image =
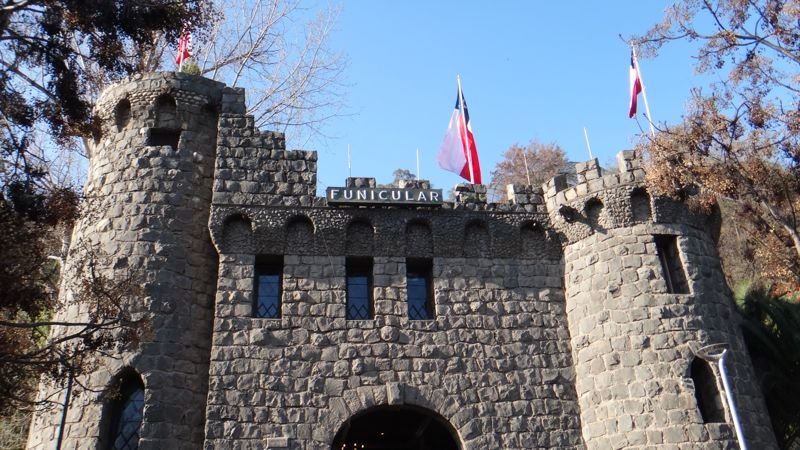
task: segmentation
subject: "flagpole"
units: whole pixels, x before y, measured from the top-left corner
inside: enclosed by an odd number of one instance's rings
[[[347,146],[347,157],[348,173],[348,177],[352,177],[351,162],[351,147],[349,143]]]
[[[421,179],[420,169],[419,158],[419,148],[416,148],[416,174],[417,180]]]
[[[466,153],[469,171],[470,178],[470,182],[474,185],[473,163],[472,165],[471,149],[469,145],[469,135],[467,125],[467,119],[465,115],[465,110],[462,90],[460,78],[460,75],[457,75],[458,93],[458,97],[461,115],[462,116],[464,136],[464,148]]]
[[[592,153],[589,140],[587,130],[585,126],[583,129],[583,130],[587,147],[590,158],[590,159],[594,159]]]
[[[530,187],[531,183],[530,174],[528,165],[527,161],[526,152],[524,149],[519,150],[521,151],[523,158],[528,184]]]
[[[636,55],[635,46],[630,42],[635,69],[641,85],[644,104],[651,133],[651,137],[655,137],[655,131],[653,123],[652,116],[650,112],[649,105],[647,98],[645,84],[639,68],[638,59]]]

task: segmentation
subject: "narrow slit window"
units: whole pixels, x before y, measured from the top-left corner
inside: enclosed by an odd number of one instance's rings
[[[654,235],[657,253],[662,269],[662,273],[666,282],[668,293],[686,294],[690,292],[684,268],[679,255],[676,236],[672,235]]]
[[[374,318],[372,290],[373,292],[372,279],[373,264],[371,258],[347,258],[346,263],[346,320],[367,320]]]
[[[427,259],[408,259],[406,263],[407,269],[407,282],[408,314],[410,320],[429,320],[434,318],[433,297],[432,268],[431,260]]]
[[[721,397],[714,373],[710,367],[708,362],[699,358],[695,358],[692,362],[690,370],[690,374],[694,384],[695,394],[698,409],[700,413],[704,423],[720,423],[725,422],[724,410]]]
[[[281,312],[282,281],[283,263],[281,257],[259,257],[256,262],[255,271],[254,301],[253,316],[259,318],[280,318]]]

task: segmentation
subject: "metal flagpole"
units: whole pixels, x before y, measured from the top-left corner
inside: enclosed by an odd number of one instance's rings
[[[462,117],[463,125],[464,136],[465,142],[463,142],[466,152],[470,178],[470,182],[474,184],[473,163],[472,165],[471,149],[469,145],[469,135],[467,125],[467,119],[465,113],[465,107],[464,103],[462,90],[461,86],[460,75],[457,75],[458,93],[458,99]]]
[[[590,159],[594,159],[592,153],[589,140],[587,130],[585,126],[583,129],[586,143]]]
[[[521,151],[523,158],[526,173],[528,185],[530,186],[531,184],[530,174],[528,165],[527,161],[526,152],[524,149],[519,150]]]
[[[348,177],[352,177],[351,164],[351,149],[350,144],[348,144],[347,149],[347,155],[348,173]]]
[[[417,180],[421,179],[420,169],[419,158],[419,148],[417,148],[416,151],[416,174]]]
[[[734,401],[734,397],[729,384],[728,377],[725,367],[725,357],[728,350],[724,344],[710,344],[698,349],[695,353],[699,356],[708,361],[712,361],[717,363],[725,394],[733,421],[734,428],[739,445],[741,450],[747,450],[748,446],[743,434],[738,412],[736,405]],[[722,349],[721,353],[713,354],[709,352]]]
[[[651,133],[651,136],[654,137],[655,131],[653,123],[652,116],[650,112],[649,105],[647,98],[645,84],[642,77],[638,62],[638,59],[636,55],[635,47],[631,42],[630,44],[632,52],[635,69],[641,85],[644,104]]]

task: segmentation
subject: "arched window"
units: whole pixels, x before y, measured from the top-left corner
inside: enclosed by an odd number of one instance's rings
[[[488,257],[491,246],[489,232],[485,222],[481,220],[472,220],[466,225],[464,238],[464,242],[470,245],[464,245],[464,252],[466,257]]]
[[[346,232],[346,245],[347,255],[352,256],[365,256],[373,254],[374,228],[366,219],[357,219],[349,223]]]
[[[407,224],[405,232],[406,246],[406,255],[413,257],[433,257],[433,242],[431,229],[429,223],[421,219],[414,219]]]
[[[546,253],[547,241],[546,235],[542,227],[532,222],[525,222],[520,228],[520,237],[521,245],[519,246],[520,256],[530,258],[543,259]]]
[[[108,450],[138,450],[140,432],[143,418],[144,398],[144,386],[138,374],[131,372],[122,376],[116,398],[111,402],[110,432]]]
[[[224,253],[252,253],[253,243],[253,238],[252,223],[250,219],[240,214],[235,214],[226,218],[223,224],[222,241],[221,246]]]
[[[307,216],[298,215],[289,220],[286,229],[286,249],[287,253],[298,254],[312,254],[314,247],[314,224]]]
[[[174,149],[177,149],[180,138],[181,130],[177,115],[177,109],[175,99],[168,94],[162,94],[156,100],[156,115],[155,126],[149,130],[146,140],[146,145],[151,146],[170,146]]]
[[[725,418],[722,400],[715,376],[708,362],[700,358],[696,358],[691,362],[690,375],[694,383],[695,395],[697,406],[704,423],[716,423],[725,422]]]
[[[170,94],[161,94],[156,100],[156,124],[158,128],[166,128],[173,129],[178,128],[177,115],[177,107],[175,99]]]
[[[115,108],[114,113],[116,126],[118,131],[122,131],[128,124],[130,120],[131,116],[131,105],[129,100],[126,98],[119,101]]]
[[[604,206],[601,200],[596,198],[592,198],[585,203],[584,207],[584,211],[587,219],[589,223],[592,228],[597,229],[603,229],[604,223],[603,210]]]

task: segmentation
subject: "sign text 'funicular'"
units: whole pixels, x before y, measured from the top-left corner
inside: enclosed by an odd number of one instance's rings
[[[359,188],[329,187],[326,191],[327,200],[329,204],[396,204],[409,205],[432,206],[441,205],[443,201],[442,189],[413,189],[391,188],[371,188],[365,187]]]

